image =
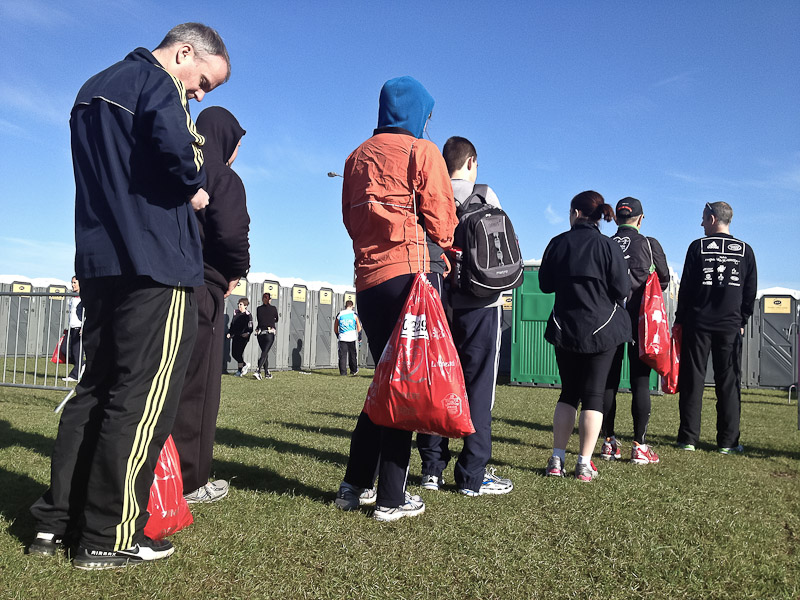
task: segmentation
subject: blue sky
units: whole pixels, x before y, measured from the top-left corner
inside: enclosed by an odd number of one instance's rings
[[[680,273],[688,243],[702,235],[700,219],[703,203],[724,200],[734,207],[733,233],[753,245],[759,265],[759,288],[781,286],[799,289],[800,101],[800,3],[795,0],[686,2],[466,2],[421,2],[172,2],[145,0],[75,0],[69,3],[38,0],[1,0],[0,11],[2,60],[0,75],[0,189],[4,225],[0,232],[0,273],[69,279],[73,262],[73,182],[67,117],[81,83],[139,46],[154,48],[173,24],[199,20],[220,30],[232,58],[232,80],[191,106],[194,116],[205,106],[222,105],[232,111],[248,131],[235,166],[246,186],[251,220],[252,271],[343,284],[352,282],[352,247],[340,219],[341,178],[327,178],[327,171],[340,171],[347,156],[376,127],[378,90],[387,78],[412,74],[428,88],[436,102],[428,134],[440,148],[451,134],[469,137],[479,150],[479,180],[492,185],[513,220],[526,258],[540,258],[549,239],[566,229],[569,199],[581,190],[596,189],[612,204],[628,194],[641,199],[646,213],[643,232],[660,240],[672,267]]]

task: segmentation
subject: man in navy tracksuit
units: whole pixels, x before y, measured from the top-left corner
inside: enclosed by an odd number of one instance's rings
[[[201,136],[196,131],[189,112],[188,99],[198,100],[228,79],[231,70],[227,51],[217,31],[193,22],[174,27],[154,51],[138,48],[121,61],[89,79],[79,91],[69,120],[76,187],[75,231],[76,245],[76,270],[86,311],[83,338],[87,364],[74,398],[64,408],[52,458],[50,488],[31,508],[38,533],[28,552],[51,556],[67,540],[78,545],[72,565],[82,569],[105,569],[167,557],[174,551],[170,542],[150,540],[144,536],[149,493],[159,453],[172,427],[181,388],[197,330],[197,310],[191,287],[204,284],[202,253],[194,211],[207,205]]]
[[[454,468],[455,483],[461,493],[467,496],[509,493],[513,488],[512,481],[497,476],[486,468],[491,456],[491,412],[494,402],[499,359],[501,332],[501,304],[500,293],[484,299],[468,295],[450,287],[446,296],[451,309],[450,327],[463,370],[471,416],[476,432],[464,438],[464,445]],[[456,207],[460,206],[472,194],[477,176],[477,153],[472,143],[461,137],[451,137],[444,146],[443,153],[451,179]],[[451,458],[447,439],[436,435],[418,434],[417,444],[422,460],[422,488],[438,491],[443,484],[442,473]],[[500,207],[496,194],[488,187],[486,202]]]

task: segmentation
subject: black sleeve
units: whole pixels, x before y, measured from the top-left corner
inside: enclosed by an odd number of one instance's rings
[[[656,272],[658,276],[662,291],[666,290],[669,284],[670,280],[669,268],[667,262],[663,249],[658,241],[654,238],[648,238],[650,242],[653,253],[653,260]]]
[[[675,324],[681,323],[686,313],[694,304],[695,289],[697,280],[695,272],[695,266],[696,262],[695,257],[696,253],[695,250],[696,244],[694,241],[688,248],[681,276],[678,295],[678,300],[675,317]]]
[[[741,308],[742,322],[741,326],[745,327],[754,310],[754,305],[757,292],[757,269],[755,257],[751,247],[747,245],[746,257],[747,259],[747,269],[742,290],[742,304]]]
[[[618,243],[608,238],[603,238],[607,243],[609,250],[610,263],[608,273],[608,289],[610,293],[610,297],[621,304],[629,295],[631,288],[631,280],[628,271],[628,267],[623,253]]]
[[[240,178],[233,171],[209,180],[209,192],[211,196],[202,216],[204,233],[204,258],[229,281],[246,275],[250,267],[249,242],[248,238],[250,219],[247,211],[245,190]]]
[[[538,279],[540,290],[545,293],[555,293],[555,275],[553,267],[551,264],[554,242],[556,238],[553,238],[549,243],[543,255],[538,273]]]

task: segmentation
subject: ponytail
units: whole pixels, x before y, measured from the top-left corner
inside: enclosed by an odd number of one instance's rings
[[[582,192],[574,197],[571,202],[571,209],[578,210],[583,218],[596,222],[602,219],[610,223],[614,218],[614,212],[611,206],[605,203],[604,198],[596,191],[589,190]]]

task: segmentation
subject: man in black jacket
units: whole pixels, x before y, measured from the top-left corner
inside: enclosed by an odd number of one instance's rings
[[[620,246],[625,257],[631,282],[631,291],[625,305],[631,321],[632,340],[627,346],[632,398],[631,413],[633,418],[634,434],[630,460],[636,464],[650,464],[659,462],[659,457],[645,441],[651,406],[649,387],[651,367],[639,359],[638,320],[646,282],[652,270],[656,271],[662,292],[668,286],[670,277],[666,257],[660,244],[656,239],[642,235],[640,230],[644,216],[641,203],[637,198],[627,197],[617,202],[615,219],[619,229],[612,237]],[[616,396],[619,387],[625,344],[621,344],[616,351],[609,374],[604,395],[603,422],[601,434],[604,438],[600,456],[607,461],[621,458],[620,446],[615,435]]]
[[[79,569],[106,569],[170,556],[173,544],[144,537],[149,493],[160,451],[170,432],[197,329],[197,311],[192,287],[203,283],[202,251],[194,212],[207,204],[202,144],[189,112],[188,99],[199,100],[230,77],[230,63],[225,46],[217,31],[196,22],[175,26],[153,52],[139,47],[121,61],[89,79],[79,91],[69,120],[76,187],[75,231],[77,272],[87,316],[82,335],[87,364],[74,398],[64,409],[52,457],[50,489],[31,508],[38,532],[29,552],[53,556],[66,537],[78,543],[72,564]]]
[[[701,221],[706,237],[693,241],[688,249],[681,278],[675,322],[683,329],[679,378],[680,425],[677,438],[678,446],[685,450],[693,451],[699,439],[703,390],[709,352],[712,356],[717,404],[717,446],[721,454],[741,453],[744,448],[740,445],[741,361],[742,337],[748,320],[753,312],[757,286],[757,271],[755,257],[750,246],[729,234],[733,211],[725,201],[705,204]]]

